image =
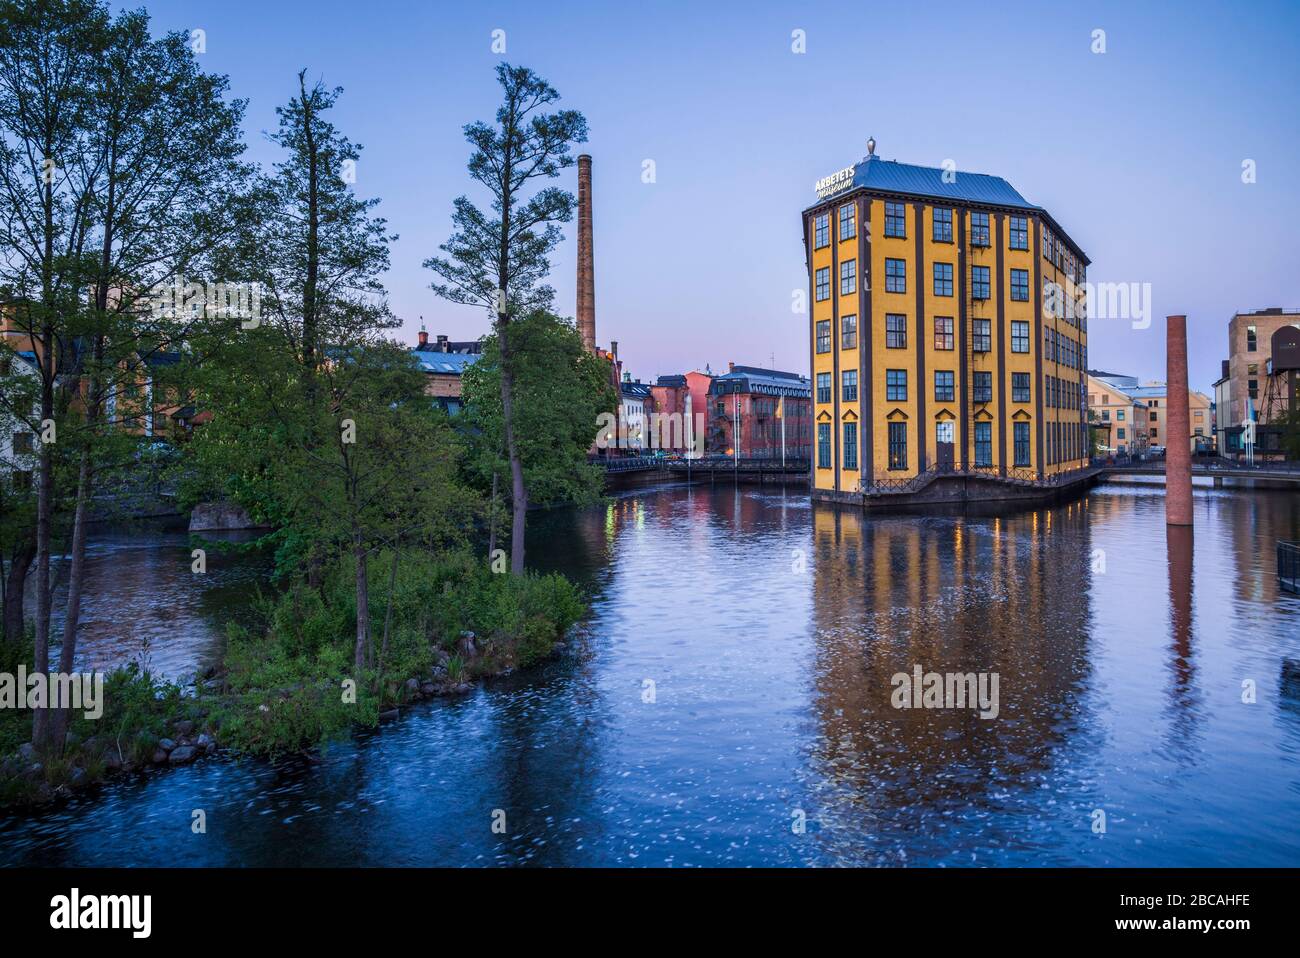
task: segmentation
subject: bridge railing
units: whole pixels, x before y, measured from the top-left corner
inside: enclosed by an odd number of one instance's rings
[[[670,469],[676,471],[698,470],[724,472],[729,471],[775,473],[806,473],[810,467],[809,459],[788,458],[783,462],[778,458],[736,458],[723,456],[709,457],[688,460],[680,457],[643,456],[639,457],[588,457],[589,463],[599,466],[611,473],[657,469]]]
[[[1300,475],[1300,462],[1290,461],[1258,461],[1253,464],[1224,458],[1193,459],[1191,465],[1194,474],[1217,474],[1236,473],[1246,475],[1265,473],[1280,473]],[[1134,459],[1121,460],[1113,457],[1093,459],[1095,465],[1107,470],[1162,471],[1166,464],[1164,458]]]
[[[661,467],[667,461],[660,457],[589,457],[589,463],[600,466],[608,472],[616,472],[637,471]]]
[[[746,458],[734,459],[733,457],[719,456],[691,460],[679,459],[667,460],[666,464],[670,469],[684,471],[688,469],[722,472],[727,471],[776,473],[807,473],[810,468],[810,461],[806,459],[787,458],[784,463],[778,458]]]

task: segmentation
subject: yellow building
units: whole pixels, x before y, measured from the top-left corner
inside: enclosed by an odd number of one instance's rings
[[[1159,449],[1167,448],[1172,439],[1167,432],[1167,387],[1164,382],[1152,380],[1139,384],[1136,377],[1095,371],[1089,373],[1091,394],[1093,384],[1107,387],[1147,405],[1147,435],[1149,446]],[[1189,390],[1189,424],[1192,431],[1186,440],[1192,453],[1206,453],[1212,451],[1215,443],[1213,410],[1210,397],[1196,390]]]
[[[1089,421],[1103,430],[1100,434],[1107,437],[1098,450],[1100,454],[1141,456],[1147,452],[1149,444],[1149,408],[1146,401],[1135,398],[1118,385],[1089,373],[1087,377],[1088,391]]]
[[[810,344],[814,407],[813,490],[818,497],[852,501],[930,473],[1040,482],[1087,465],[1085,272],[1089,260],[1044,209],[1031,205],[1000,177],[903,164],[878,157],[870,140],[866,159],[816,182],[818,201],[803,212],[811,307]]]

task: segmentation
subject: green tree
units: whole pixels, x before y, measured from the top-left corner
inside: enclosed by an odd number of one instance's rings
[[[36,355],[40,390],[35,417],[42,427],[36,486],[37,594],[35,668],[49,671],[52,536],[64,504],[52,494],[60,458],[76,463],[76,491],[72,498],[67,598],[59,670],[71,671],[76,650],[89,504],[106,471],[130,467],[116,413],[133,408],[116,402],[138,374],[142,350],[154,350],[183,335],[183,330],[154,324],[148,290],[195,264],[224,236],[220,221],[228,183],[239,178],[241,102],[225,100],[226,80],[199,72],[186,37],[178,32],[154,40],[143,12],[126,12],[112,19],[105,4],[81,0],[39,0],[35,3],[0,3],[0,221],[6,223],[0,275],[13,301],[9,319]],[[67,713],[41,711],[34,719],[34,743],[44,750],[61,750]]]
[[[271,139],[284,149],[284,158],[245,200],[244,226],[223,272],[254,277],[263,289],[262,324],[239,329],[211,322],[199,344],[204,361],[197,375],[198,402],[214,414],[191,445],[191,458],[206,478],[203,491],[230,495],[275,528],[281,572],[295,573],[305,564],[309,585],[320,587],[327,563],[341,561],[354,566],[356,631],[354,663],[357,673],[374,666],[368,567],[371,554],[390,546],[396,562],[402,545],[436,546],[465,539],[474,499],[454,483],[461,454],[449,425],[423,394],[425,379],[409,351],[384,335],[399,322],[388,309],[381,277],[390,260],[384,219],[372,215],[379,200],[358,198],[350,188],[361,151],[325,118],[341,91],[307,86],[303,70],[294,99],[279,110],[280,128]]]
[[[88,216],[94,193],[94,164],[87,161],[94,67],[107,42],[108,14],[93,0],[7,0],[0,4],[0,225],[0,268],[11,329],[23,334],[37,361],[38,397],[34,412],[6,403],[11,413],[36,425],[36,436],[58,436],[41,426],[58,425],[55,414],[68,404],[72,376],[62,376],[59,366],[75,349],[73,322],[82,309],[80,294],[86,279],[84,255],[88,242]],[[37,672],[49,671],[51,559],[56,519],[54,489],[57,443],[40,442],[35,480],[36,601],[34,666]],[[34,742],[45,745],[48,714],[43,710],[34,717]]]
[[[146,13],[128,10],[111,22],[106,45],[94,68],[87,155],[99,167],[90,213],[93,253],[87,257],[90,298],[82,330],[85,421],[73,435],[78,449],[77,482],[68,566],[68,590],[59,665],[62,674],[73,671],[81,609],[88,513],[96,485],[107,474],[138,469],[133,444],[124,440],[123,427],[151,429],[152,408],[129,400],[153,353],[175,348],[189,335],[192,317],[156,308],[155,291],[209,265],[216,249],[224,243],[226,202],[241,188],[246,171],[238,160],[245,148],[237,135],[245,104],[226,100],[227,79],[203,73],[198,67],[187,36],[178,32],[152,39]],[[54,711],[47,746],[61,749],[69,720],[66,708]]]
[[[549,254],[562,238],[558,223],[570,221],[575,198],[568,192],[551,186],[525,196],[532,180],[553,178],[575,162],[569,151],[572,144],[586,141],[587,123],[581,113],[567,109],[545,114],[542,110],[559,99],[559,93],[530,69],[503,64],[496,68],[504,99],[496,114],[496,126],[476,121],[463,129],[474,151],[467,166],[472,179],[488,189],[495,216],[488,216],[463,195],[454,202],[453,236],[440,247],[447,256],[429,258],[424,265],[439,275],[433,291],[452,302],[481,306],[493,313],[500,371],[499,379],[503,450],[512,479],[511,573],[522,574],[524,564],[526,515],[530,494],[521,449],[523,437],[515,404],[516,359],[520,352],[512,331],[512,320],[553,303],[553,290],[542,282],[549,271]]]
[[[619,399],[611,380],[609,362],[586,351],[574,325],[539,308],[511,322],[511,338],[516,347],[513,390],[519,455],[530,500],[547,506],[564,502],[588,502],[599,496],[603,487],[603,470],[587,462],[600,414],[616,412]],[[504,470],[508,465],[503,458],[505,425],[500,388],[503,364],[499,342],[495,335],[484,339],[482,358],[465,371],[463,388],[474,449],[472,463],[482,483]]]

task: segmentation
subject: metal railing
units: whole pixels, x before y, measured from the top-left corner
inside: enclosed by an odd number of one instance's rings
[[[654,469],[726,471],[805,473],[810,470],[810,460],[806,457],[787,456],[784,462],[778,457],[757,457],[736,459],[730,456],[713,456],[689,459],[682,457],[652,456],[630,457],[596,457],[587,457],[590,464],[597,465],[612,473]]]
[[[1300,593],[1300,542],[1284,541],[1277,541],[1277,565],[1279,581],[1282,588],[1291,592]]]
[[[867,495],[908,493],[918,491],[940,478],[975,478],[990,479],[1030,488],[1052,488],[1068,484],[1100,470],[1092,465],[1064,472],[1045,475],[1040,478],[1033,468],[1009,467],[1004,470],[998,466],[974,466],[963,468],[943,465],[929,468],[915,476],[878,479],[863,486],[862,491]]]
[[[659,457],[589,457],[589,463],[603,467],[608,472],[617,472],[636,471],[650,469],[665,464],[665,460]]]

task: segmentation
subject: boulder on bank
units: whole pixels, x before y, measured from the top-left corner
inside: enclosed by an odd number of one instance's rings
[[[254,522],[243,507],[231,501],[225,500],[211,503],[202,503],[195,506],[190,517],[189,532],[250,530],[268,528],[267,526]]]
[[[171,752],[168,759],[169,764],[176,765],[187,764],[195,760],[198,756],[197,749],[189,745],[184,745],[176,748]]]

